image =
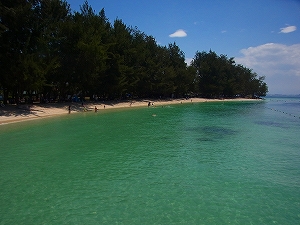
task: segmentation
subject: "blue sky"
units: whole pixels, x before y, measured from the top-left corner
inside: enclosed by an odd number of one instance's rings
[[[215,51],[218,55],[223,54],[229,57],[234,57],[236,62],[250,68],[260,76],[266,76],[265,80],[269,88],[269,94],[300,94],[300,0],[185,0],[89,0],[88,2],[97,13],[104,7],[107,18],[112,22],[117,18],[122,20],[127,26],[137,27],[141,31],[154,37],[159,45],[164,45],[175,42],[185,54],[186,62],[190,62],[195,55],[196,51]],[[72,11],[78,11],[85,0],[67,0],[71,7]]]

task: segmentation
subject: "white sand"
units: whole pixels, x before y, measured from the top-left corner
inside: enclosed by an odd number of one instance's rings
[[[150,107],[160,106],[173,104],[194,103],[204,102],[223,101],[258,101],[254,99],[246,99],[242,98],[236,99],[223,99],[225,100],[217,99],[192,98],[190,99],[184,99],[162,100],[150,100],[128,101],[118,102],[114,101],[108,102],[92,102],[84,103],[83,107],[80,103],[53,103],[45,104],[23,105],[15,106],[17,105],[11,105],[0,108],[0,125],[42,118],[61,115],[65,115],[69,113],[69,106],[71,106],[71,114],[76,113],[84,112],[86,113],[95,112],[95,106],[98,110],[97,111],[114,109],[119,108],[142,107],[148,107],[148,102],[151,102]]]

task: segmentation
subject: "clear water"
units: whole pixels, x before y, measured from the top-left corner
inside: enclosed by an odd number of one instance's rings
[[[300,98],[278,99],[272,98],[260,103],[251,102],[200,103],[173,105],[164,107],[92,112],[0,126],[0,224],[300,224]]]

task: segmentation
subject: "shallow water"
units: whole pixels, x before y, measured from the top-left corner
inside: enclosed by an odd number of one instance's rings
[[[74,114],[53,118],[0,126],[0,213],[0,224],[237,224],[297,224],[300,220],[300,99],[277,99],[273,98],[260,102],[229,102],[182,104],[163,107],[114,110],[91,113]]]

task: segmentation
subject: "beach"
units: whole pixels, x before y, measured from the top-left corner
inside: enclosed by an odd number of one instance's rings
[[[91,112],[121,108],[140,107],[155,107],[168,105],[173,104],[181,104],[206,102],[239,101],[258,101],[255,99],[247,99],[243,98],[229,99],[214,99],[196,98],[192,98],[186,99],[182,98],[183,99],[158,100],[148,99],[139,100],[113,101],[100,101],[94,102],[90,101],[82,103],[77,103],[73,102],[65,103],[31,104],[11,105],[7,105],[0,108],[0,125],[25,121],[44,118],[63,115],[70,113],[70,114],[77,113],[87,113]],[[70,112],[68,111],[70,106]]]
[[[149,99],[133,102],[94,102],[72,103],[70,115],[67,103],[57,103],[25,105],[11,105],[1,108],[2,118],[8,119],[21,118],[13,123],[0,125],[0,166],[1,193],[0,198],[1,224],[166,224],[297,224],[299,220],[300,191],[299,168],[300,157],[299,153],[300,105],[299,98],[267,98],[263,101],[239,99],[229,100],[185,99],[161,101]],[[93,110],[96,105],[98,113]]]

